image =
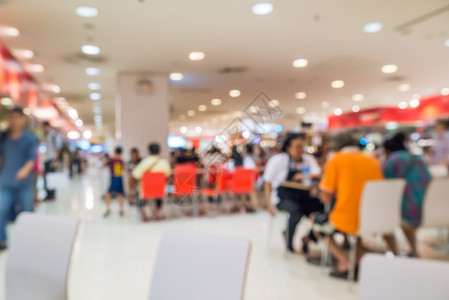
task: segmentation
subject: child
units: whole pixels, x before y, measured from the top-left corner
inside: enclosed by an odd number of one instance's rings
[[[121,157],[122,151],[122,147],[117,147],[114,152],[114,156],[110,159],[108,164],[110,168],[111,174],[111,183],[108,192],[105,197],[106,207],[107,209],[103,217],[108,217],[110,214],[110,204],[112,196],[116,196],[119,202],[120,208],[120,216],[124,216],[124,199],[123,176],[123,169],[124,163]]]

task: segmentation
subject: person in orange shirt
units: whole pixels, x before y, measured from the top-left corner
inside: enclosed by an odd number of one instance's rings
[[[330,203],[335,196],[335,203],[329,215],[316,215],[314,218],[314,229],[322,235],[325,234],[331,235],[329,245],[329,250],[337,260],[336,270],[332,271],[330,275],[334,277],[347,278],[349,265],[349,261],[345,254],[335,242],[332,236],[333,233],[338,232],[346,234],[357,234],[359,223],[359,210],[362,191],[366,182],[372,180],[383,179],[381,168],[377,160],[372,157],[366,155],[361,152],[358,141],[348,134],[342,134],[336,138],[336,145],[340,151],[330,158],[325,167],[323,176],[320,183],[320,198],[323,203]]]

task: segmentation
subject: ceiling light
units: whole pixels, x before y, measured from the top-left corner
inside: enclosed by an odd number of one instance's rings
[[[52,92],[57,94],[61,92],[61,88],[58,85],[54,84],[44,84],[43,87],[44,90]]]
[[[35,73],[41,73],[45,71],[45,69],[43,65],[39,64],[27,64],[25,67],[28,72]]]
[[[402,84],[398,86],[398,90],[401,92],[406,92],[410,90],[411,86],[408,84]]]
[[[91,82],[88,84],[88,88],[91,90],[100,90],[101,88],[101,84],[99,83],[94,82]]]
[[[24,49],[15,49],[12,51],[14,56],[18,58],[25,59],[30,59],[34,57],[34,52],[32,50]]]
[[[179,81],[183,79],[183,74],[179,73],[171,73],[169,76],[170,80],[175,81]]]
[[[67,133],[67,137],[72,140],[76,140],[80,138],[80,133],[77,131],[71,131]]]
[[[92,138],[92,132],[91,130],[87,130],[83,132],[83,137],[88,140]]]
[[[410,107],[415,108],[419,106],[420,104],[420,103],[419,99],[412,99],[410,102]]]
[[[93,67],[89,67],[85,69],[85,73],[90,76],[96,76],[100,74],[100,70],[97,68]]]
[[[9,26],[0,26],[0,35],[3,36],[16,37],[20,35],[20,31],[17,28]]]
[[[449,95],[449,88],[443,88],[441,91],[441,95],[445,96]]]
[[[83,45],[81,49],[84,54],[91,55],[98,55],[100,52],[100,48],[98,46],[92,45]]]
[[[303,68],[307,66],[308,65],[308,61],[305,59],[297,59],[295,60],[294,60],[292,64],[294,66],[292,67],[299,68]]]
[[[354,94],[352,97],[353,101],[359,102],[364,100],[364,95],[362,94]]]
[[[202,132],[202,127],[198,126],[195,128],[195,132],[199,134],[200,133]]]
[[[229,92],[229,96],[231,97],[235,97],[233,98],[238,97],[242,94],[241,93],[240,90],[232,90]]]
[[[184,134],[188,132],[188,128],[184,126],[180,128],[180,132]]]
[[[97,114],[101,114],[102,110],[100,106],[96,106],[93,108],[93,112]]]
[[[334,114],[338,116],[342,115],[343,112],[341,108],[338,108],[334,110]]]
[[[182,114],[178,116],[178,119],[182,121],[186,120],[186,116],[183,114]]]
[[[203,112],[207,110],[207,106],[205,105],[199,105],[198,107],[198,111]]]
[[[75,123],[77,127],[79,127],[83,126],[83,121],[80,119],[78,119],[78,121],[77,119]]]
[[[371,22],[373,23],[369,23],[363,26],[363,31],[366,33],[375,33],[381,31],[383,27],[382,23],[376,22]]]
[[[306,111],[307,110],[303,107],[299,107],[297,108],[296,109],[296,113],[302,115],[300,114],[304,114]]]
[[[195,111],[193,110],[189,110],[188,112],[187,110],[187,114],[190,118],[191,117],[195,116]]]
[[[384,65],[382,68],[382,72],[386,74],[389,74],[397,72],[398,68],[396,65]]]
[[[218,106],[221,105],[222,101],[222,100],[218,98],[215,98],[211,100],[211,104],[214,106]]]
[[[76,12],[79,16],[87,18],[90,18],[98,16],[98,9],[94,7],[86,6],[80,6],[76,8]]]
[[[75,109],[70,107],[71,108],[68,108],[67,112],[71,119],[74,120],[78,119],[78,113]]]
[[[353,107],[352,105],[352,111],[356,113],[360,111],[360,107],[358,105],[354,105]]]
[[[279,106],[279,101],[274,99],[269,101],[269,105],[272,107],[276,107]]]
[[[95,116],[94,117],[94,121],[100,123],[102,122],[102,116],[101,115],[97,115]]]
[[[448,47],[449,47],[449,39],[445,41],[445,46]]]
[[[295,98],[297,99],[301,99],[299,100],[305,99],[307,95],[306,94],[305,92],[298,92],[295,94]]]
[[[406,109],[408,107],[408,103],[404,101],[402,101],[398,103],[398,107],[401,109]]]
[[[91,93],[89,96],[90,99],[94,101],[97,101],[101,99],[102,97],[103,96],[99,93]]]
[[[321,107],[324,108],[329,108],[330,107],[330,103],[328,101],[325,101],[321,102]]]
[[[1,104],[5,106],[9,106],[13,104],[14,103],[13,99],[12,99],[8,97],[3,97],[5,98],[1,98]]]
[[[191,52],[189,55],[189,59],[193,61],[200,61],[204,59],[205,58],[205,54],[202,52]]]
[[[264,3],[258,3],[254,5],[253,4],[252,11],[255,15],[259,15],[259,16],[263,15],[267,15],[271,13],[272,12],[274,8],[273,4],[266,2],[262,2]]]
[[[412,99],[418,99],[418,101],[421,97],[420,94],[416,93],[414,95],[413,93]]]
[[[344,81],[340,80],[336,80],[332,82],[331,85],[334,88],[340,88],[344,87],[345,84]]]

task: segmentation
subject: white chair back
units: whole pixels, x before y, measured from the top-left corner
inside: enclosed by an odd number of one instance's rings
[[[361,265],[361,272],[359,280],[359,300],[394,300],[398,299],[417,300],[427,299],[438,300],[446,300],[449,296],[449,287],[448,283],[449,273],[449,263],[445,262],[406,258],[389,258],[385,256],[376,254],[367,254],[362,258]]]
[[[364,235],[376,233],[381,234],[386,234],[393,233],[395,229],[401,224],[401,205],[406,183],[404,179],[386,179],[380,180],[370,181],[366,183],[363,190],[359,216],[359,234]]]
[[[170,299],[201,300],[239,300],[243,299],[246,274],[251,246],[249,241],[241,238],[233,238],[192,231],[175,228],[168,230],[164,233],[159,248],[154,270],[149,300]]]
[[[449,178],[438,178],[432,180],[427,189],[426,195],[423,204],[422,227],[442,227],[449,226]]]
[[[447,165],[443,165],[439,164],[441,165],[430,165],[429,164],[428,169],[433,178],[444,178],[449,177],[449,170]]]
[[[6,300],[22,300],[26,299],[41,300],[58,300],[67,299],[67,280],[72,250],[79,223],[77,219],[67,217],[51,216],[26,213],[21,213],[18,218],[10,241],[6,269]]]

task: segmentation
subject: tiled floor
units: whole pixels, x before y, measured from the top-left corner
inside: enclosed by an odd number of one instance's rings
[[[240,215],[194,218],[187,217],[143,224],[139,221],[136,208],[128,208],[124,218],[118,217],[118,208],[114,206],[112,215],[107,219],[102,218],[104,207],[100,196],[105,187],[106,174],[102,171],[93,170],[83,178],[74,179],[69,189],[59,192],[58,200],[53,203],[44,203],[39,206],[38,213],[78,216],[82,221],[82,227],[75,248],[69,282],[69,295],[71,300],[121,300],[126,299],[141,300],[148,299],[152,271],[160,237],[164,230],[169,227],[181,227],[210,232],[223,235],[244,237],[249,239],[253,245],[246,289],[246,300],[329,299],[337,300],[341,299],[348,300],[357,298],[357,287],[350,288],[348,284],[342,281],[332,279],[327,276],[328,269],[312,266],[306,263],[303,257],[289,256],[284,253],[280,232],[284,224],[285,216],[279,215],[272,224],[270,216],[263,212],[251,215]],[[4,290],[4,269],[7,253],[1,253],[0,258],[0,291]],[[273,236],[268,238],[270,226],[274,226]],[[3,293],[0,293],[0,300],[3,299]]]

